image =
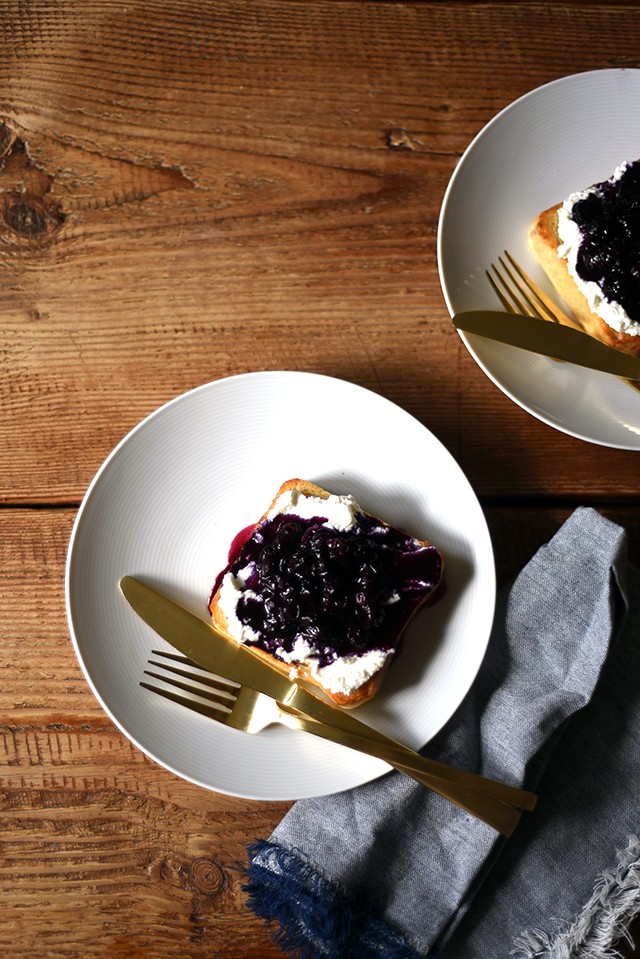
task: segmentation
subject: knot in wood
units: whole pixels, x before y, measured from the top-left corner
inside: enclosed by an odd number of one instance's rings
[[[17,199],[13,198],[5,200],[4,219],[6,224],[13,232],[26,239],[37,239],[47,232],[47,216],[45,210],[35,203],[21,198]]]
[[[10,153],[16,139],[16,134],[7,123],[0,121],[0,159],[7,156]]]
[[[389,149],[414,151],[422,146],[422,142],[416,137],[408,131],[402,128],[398,128],[387,131],[386,142]]]
[[[218,894],[225,886],[225,874],[223,870],[214,860],[204,857],[198,857],[192,861],[190,868],[190,877],[192,885],[201,893],[209,896]]]

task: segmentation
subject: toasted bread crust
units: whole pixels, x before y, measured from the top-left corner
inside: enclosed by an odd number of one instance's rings
[[[529,242],[534,254],[555,288],[586,333],[601,341],[608,346],[634,356],[640,355],[640,335],[632,335],[614,330],[600,317],[591,311],[587,300],[577,286],[569,272],[566,259],[558,255],[559,238],[558,233],[558,212],[563,204],[557,204],[538,215],[531,225],[529,232]]]
[[[380,670],[373,675],[356,689],[347,694],[330,690],[323,686],[304,663],[286,663],[267,652],[254,646],[247,647],[251,652],[277,669],[284,675],[306,683],[321,690],[332,702],[344,708],[353,708],[371,699],[379,690],[390,665],[398,649],[400,639],[409,623],[417,612],[437,589],[439,582],[431,592],[426,595],[406,619],[398,633],[393,650]],[[331,495],[328,491],[307,480],[296,478],[283,482],[267,509],[255,525],[255,529],[266,519],[274,505],[283,493],[294,490],[309,496],[313,496],[325,499]],[[233,639],[226,616],[219,604],[220,588],[211,597],[209,608],[213,624],[220,632]],[[425,540],[416,540],[423,548],[432,547],[431,543]],[[388,525],[376,517],[376,521],[384,525]]]

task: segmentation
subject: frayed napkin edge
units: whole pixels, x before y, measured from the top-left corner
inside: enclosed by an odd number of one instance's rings
[[[268,922],[277,921],[278,927],[273,934],[273,942],[296,959],[420,959],[421,955],[410,946],[403,937],[375,914],[370,894],[359,897],[345,894],[333,883],[318,873],[314,867],[294,851],[267,840],[260,840],[248,846],[249,862],[244,890],[247,894],[249,908],[258,916]]]
[[[564,923],[565,928],[552,936],[539,929],[534,929],[521,934],[515,941],[516,948],[510,954],[517,959],[613,959],[620,956],[614,945],[623,939],[633,945],[629,930],[631,923],[640,913],[640,838],[636,835],[631,835],[626,848],[618,852],[618,864],[605,870],[597,879],[592,896],[573,921]]]

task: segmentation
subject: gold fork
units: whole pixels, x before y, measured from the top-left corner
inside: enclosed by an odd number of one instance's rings
[[[485,274],[505,309],[509,312],[523,314],[571,327],[582,332],[585,332],[578,322],[566,313],[540,289],[508,252],[504,250],[504,257],[498,257],[498,265],[492,264]]]
[[[355,749],[383,760],[505,835],[510,835],[519,821],[523,809],[534,809],[536,799],[529,793],[419,756],[421,769],[403,765],[394,754],[395,743],[389,739],[390,745],[349,734],[337,728],[315,720],[301,712],[247,686],[243,686],[202,671],[186,657],[154,649],[153,654],[172,662],[148,661],[150,665],[165,672],[146,670],[144,674],[186,692],[188,696],[142,681],[139,685],[172,701],[233,728],[254,734],[273,724],[279,724],[311,733],[320,737]]]

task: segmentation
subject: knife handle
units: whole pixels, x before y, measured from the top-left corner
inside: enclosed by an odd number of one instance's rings
[[[292,711],[299,716],[303,715],[338,730],[339,734],[349,734],[358,737],[364,741],[384,746],[389,757],[386,761],[393,766],[403,765],[405,771],[410,770],[446,781],[471,792],[475,791],[504,803],[530,811],[534,809],[537,802],[536,795],[528,791],[489,779],[483,776],[427,758],[357,719],[353,716],[326,703],[300,685],[294,683],[285,701],[278,703],[284,711]]]
[[[510,836],[521,818],[522,810],[476,789],[469,789],[458,783],[450,781],[432,773],[418,768],[417,764],[406,765],[398,761],[396,749],[374,741],[369,738],[346,733],[335,727],[310,718],[279,703],[281,711],[281,723],[383,760],[401,772],[418,782],[506,836]]]

